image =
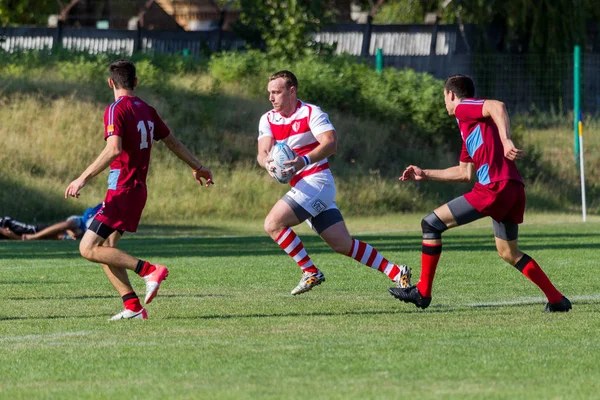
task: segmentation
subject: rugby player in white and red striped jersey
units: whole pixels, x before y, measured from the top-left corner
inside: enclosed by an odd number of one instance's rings
[[[327,159],[337,151],[337,137],[336,132],[327,115],[317,106],[303,102],[297,98],[298,81],[292,72],[283,70],[274,74],[269,79],[268,90],[273,109],[262,116],[259,125],[258,150],[257,161],[272,174],[269,153],[275,143],[283,142],[290,146],[298,155],[295,159],[286,163],[289,167],[285,172],[294,174],[290,183],[292,187],[273,207],[265,219],[264,228],[274,241],[296,262],[303,272],[300,283],[290,292],[294,295],[303,293],[322,283],[325,279],[324,275],[314,264],[304,248],[301,240],[291,228],[305,221],[336,252],[348,256],[369,267],[384,273],[401,288],[410,287],[410,269],[404,265],[397,265],[385,259],[378,251],[368,244],[351,237],[340,212],[335,203],[336,187]]]

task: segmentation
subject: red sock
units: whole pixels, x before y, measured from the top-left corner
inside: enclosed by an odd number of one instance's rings
[[[156,267],[148,262],[145,262],[139,259],[138,263],[138,267],[137,267],[135,272],[141,277],[143,277],[153,272],[156,268]]]
[[[135,293],[136,292],[130,292],[123,296],[122,297],[124,305],[125,308],[132,311],[136,312],[141,311],[143,307],[142,307],[140,302],[139,299]]]
[[[431,297],[432,286],[436,269],[442,250],[442,244],[428,244],[422,243],[422,252],[421,273],[419,282],[417,283],[417,287],[421,295],[425,297]]]
[[[526,254],[523,255],[523,256],[515,266],[521,272],[544,292],[549,302],[553,304],[561,301],[563,296],[554,286],[536,261]]]

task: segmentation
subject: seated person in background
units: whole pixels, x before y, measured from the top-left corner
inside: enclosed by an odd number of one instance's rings
[[[28,224],[15,220],[10,217],[0,218],[0,239],[27,240],[39,240],[43,239],[48,240],[71,240],[80,239],[83,235],[93,218],[100,209],[102,204],[98,204],[85,210],[82,215],[75,215],[71,216],[64,221],[49,225],[38,225]]]

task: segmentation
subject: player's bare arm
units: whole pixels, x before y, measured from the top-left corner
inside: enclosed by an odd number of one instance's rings
[[[85,186],[87,182],[107,168],[120,154],[122,150],[122,139],[118,136],[109,136],[106,141],[106,146],[94,162],[75,180],[70,183],[65,192],[65,198],[71,196],[77,198],[79,197],[79,191]]]
[[[187,164],[192,169],[194,177],[200,184],[208,187],[212,184],[214,184],[211,170],[203,165],[191,152],[188,148],[184,145],[171,133],[162,140],[165,144],[176,156]],[[202,182],[205,178],[206,183]]]
[[[504,103],[496,100],[485,100],[482,111],[483,117],[491,117],[496,125],[503,144],[505,157],[511,160],[522,158],[523,154],[522,150],[516,148],[511,139],[510,128],[510,120]]]
[[[259,165],[267,170],[272,177],[273,175],[274,167],[269,164],[272,160],[269,154],[274,143],[274,139],[270,136],[266,136],[258,139],[258,148],[257,161]]]
[[[403,175],[398,179],[402,181],[413,180],[419,181],[424,180],[432,180],[448,182],[467,182],[471,181],[475,173],[474,164],[472,163],[468,163],[460,162],[460,164],[456,166],[444,169],[422,169],[413,165],[408,166],[403,173]]]
[[[335,130],[329,130],[317,136],[318,146],[305,155],[310,160],[310,164],[318,162],[336,153],[337,149],[337,135]],[[297,171],[307,166],[306,159],[300,156],[298,156],[294,159],[283,163],[291,167],[283,171],[285,172],[292,171]]]

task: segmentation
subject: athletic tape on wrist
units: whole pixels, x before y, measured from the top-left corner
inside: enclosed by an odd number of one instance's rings
[[[306,166],[310,164],[311,164],[311,162],[310,158],[306,155],[305,155],[301,157],[304,161]]]

